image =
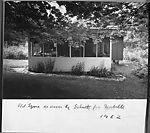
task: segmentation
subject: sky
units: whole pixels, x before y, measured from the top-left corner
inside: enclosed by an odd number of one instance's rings
[[[66,11],[65,6],[59,6],[56,1],[51,1],[50,4],[52,6],[54,6],[61,11],[62,14],[66,13]]]
[[[51,0],[50,5],[55,7],[60,10],[60,12],[64,15],[66,13],[66,9],[65,6],[59,6],[56,1],[52,1]],[[72,22],[73,22],[77,21],[77,17],[76,16],[72,18],[70,18]]]

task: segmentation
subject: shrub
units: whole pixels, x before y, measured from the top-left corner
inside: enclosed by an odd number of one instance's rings
[[[7,48],[4,48],[3,58],[8,59],[27,59],[28,58],[28,54],[27,47],[21,46],[11,46]]]
[[[73,66],[71,70],[71,73],[75,75],[83,75],[84,73],[84,63],[77,63],[77,65]]]
[[[124,59],[127,60],[138,62],[141,60],[143,60],[143,58],[148,58],[148,49],[143,49],[139,47],[135,48],[132,48],[128,47],[124,49],[124,54],[123,52],[124,56]]]
[[[27,56],[21,51],[20,50],[17,54],[17,59],[27,59]]]
[[[142,79],[147,78],[148,78],[148,64],[140,64],[139,62],[138,68],[133,71],[133,74],[138,77]]]
[[[133,61],[138,62],[140,60],[136,57],[130,57],[130,60]]]
[[[54,66],[54,61],[51,60],[45,63],[45,71],[43,72],[48,73],[52,73]]]
[[[37,64],[33,69],[34,72],[40,73],[44,73],[45,71],[45,67],[43,62],[41,62],[37,63]]]
[[[128,47],[124,49],[124,55],[125,59],[127,59],[131,61],[135,61],[136,63],[137,64],[138,64],[136,68],[135,69],[134,71],[133,69],[133,74],[138,77],[142,79],[147,78],[148,78],[148,48],[144,48],[144,49],[140,47],[134,48],[132,48]]]
[[[99,67],[97,67],[93,66],[95,67],[91,68],[88,74],[91,76],[94,76],[99,77],[99,69],[100,71]]]
[[[110,77],[114,74],[112,72],[105,68],[95,67],[96,66],[92,67],[90,71],[87,73],[91,76],[100,77]]]
[[[4,52],[4,54],[3,58],[6,59],[15,59],[15,55],[12,53],[8,51],[9,52]]]
[[[33,71],[39,73],[52,73],[54,65],[54,61],[51,61],[51,60],[45,63],[43,62],[38,62],[36,66],[32,68],[33,69],[29,71]]]

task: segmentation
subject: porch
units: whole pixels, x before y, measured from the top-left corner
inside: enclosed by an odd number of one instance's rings
[[[29,69],[32,70],[37,64],[41,62],[45,64],[50,61],[51,61],[54,63],[53,67],[53,71],[55,71],[59,72],[59,71],[63,72],[67,72],[71,71],[72,67],[77,65],[79,63],[83,63],[84,65],[84,71],[91,71],[89,70],[93,67],[96,67],[105,68],[109,70],[111,69],[112,46],[112,40],[107,37],[108,38],[103,39],[103,41],[98,43],[94,43],[92,39],[93,38],[91,38],[85,42],[76,43],[72,45],[71,46],[71,42],[64,42],[63,44],[59,44],[51,42],[48,44],[39,44],[35,42],[31,42],[29,46]]]

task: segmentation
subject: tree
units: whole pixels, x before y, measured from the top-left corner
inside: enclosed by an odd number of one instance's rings
[[[134,24],[146,22],[147,17],[148,13],[147,10],[146,3],[134,3],[128,2],[130,3],[124,2],[99,2],[81,1],[69,1],[71,2],[65,1],[58,1],[56,2],[60,5],[64,5],[66,8],[66,15],[69,15],[70,17],[77,16],[77,19],[82,19],[91,20],[95,21],[96,25],[99,25],[100,22],[102,22],[102,26],[104,26],[104,27],[110,24],[111,21],[114,25],[125,26],[124,24],[128,25],[134,23]]]
[[[18,2],[9,1],[5,2],[6,7],[5,24],[5,33],[11,33],[10,30],[24,33],[24,35],[30,37],[34,36],[36,38],[44,38],[42,40],[52,39],[53,40],[60,40],[58,41],[65,40],[70,35],[77,39],[82,40],[82,35],[87,36],[87,31],[89,27],[94,26],[102,28],[106,28],[108,25],[117,26],[119,27],[117,32],[115,33],[122,34],[122,31],[128,31],[129,37],[137,37],[135,38],[141,37],[140,41],[144,41],[147,42],[148,32],[147,28],[148,24],[148,15],[146,3],[142,3],[120,2],[107,2],[73,1],[56,1],[61,6],[65,6],[67,12],[63,15],[57,7],[52,7],[49,2],[43,1],[24,1]],[[85,20],[87,28],[82,25],[82,27],[77,24],[73,24],[67,19],[72,17],[76,16],[78,20]]]
[[[142,46],[146,45],[148,42],[148,14],[147,5],[146,3],[126,2],[100,2],[80,1],[69,1],[71,2],[58,1],[57,3],[60,5],[64,5],[66,8],[66,15],[70,16],[71,17],[77,16],[77,20],[84,19],[91,26],[102,27],[100,28],[105,28],[109,25],[118,26],[119,28],[117,32],[119,35],[121,30],[122,31],[123,31],[125,31],[128,36],[127,42],[131,41],[132,38],[132,42],[137,43]],[[120,34],[124,33],[124,32]]]
[[[47,32],[47,27],[50,29],[61,26],[65,25],[65,21],[63,20],[64,18],[59,10],[54,7],[51,6],[49,2],[43,1],[6,1],[5,4],[5,41],[10,41],[16,38],[14,32],[19,34],[19,33],[23,35],[21,36],[32,37],[40,37],[44,35],[44,34],[42,33]],[[49,14],[48,12],[49,10]]]

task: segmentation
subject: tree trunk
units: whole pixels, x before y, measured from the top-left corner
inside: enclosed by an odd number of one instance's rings
[[[112,37],[110,37],[110,58],[112,61]]]

